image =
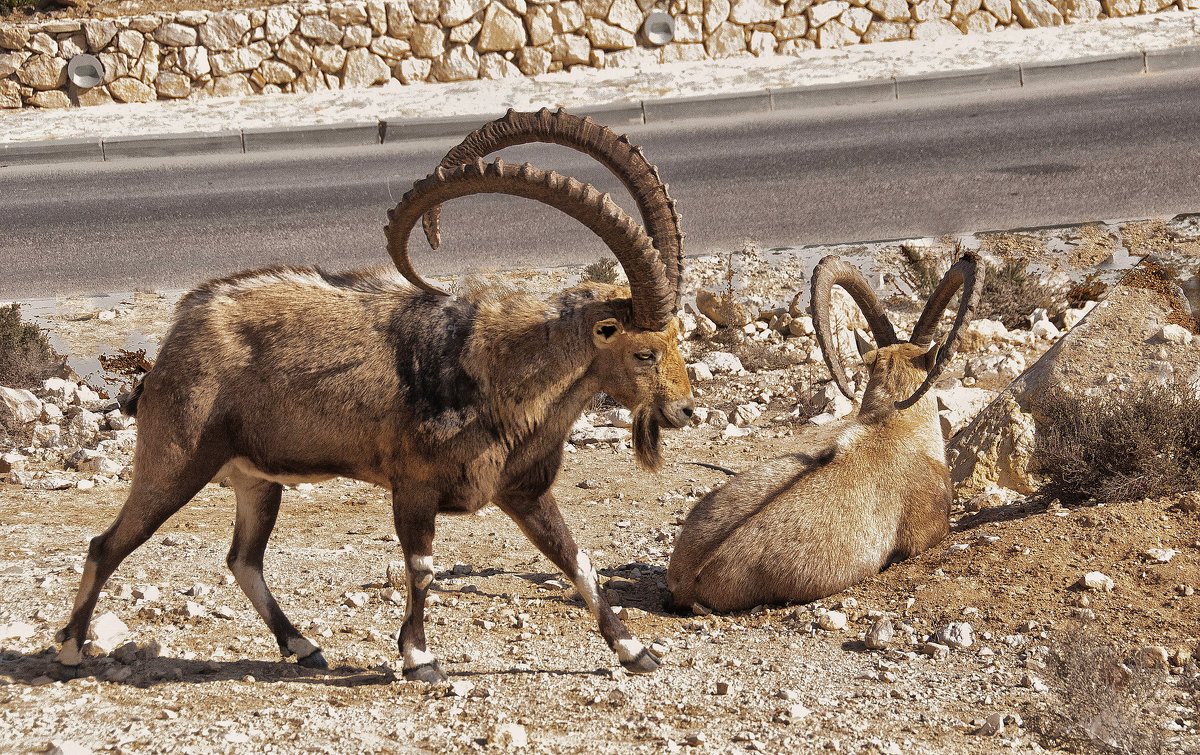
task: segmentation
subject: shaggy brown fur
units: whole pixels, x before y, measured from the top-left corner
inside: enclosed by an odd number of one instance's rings
[[[801,436],[808,451],[774,459],[741,474],[700,501],[690,513],[677,540],[666,577],[675,609],[689,611],[695,602],[717,611],[735,611],[761,604],[815,600],[837,592],[883,569],[888,563],[920,553],[946,536],[952,490],[944,459],[944,447],[934,398],[928,394],[907,410],[897,410],[893,403],[916,392],[932,365],[937,350],[912,344],[897,344],[865,355],[871,374],[859,412],[823,427],[807,426]]]

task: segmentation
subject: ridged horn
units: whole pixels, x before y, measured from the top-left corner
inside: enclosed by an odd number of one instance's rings
[[[910,397],[894,404],[900,410],[910,407],[922,397],[939,377],[953,356],[958,346],[962,327],[972,319],[983,293],[984,270],[979,264],[979,257],[973,252],[968,252],[948,270],[927,303],[914,329],[910,342],[921,345],[931,345],[935,330],[942,314],[961,287],[963,292],[955,321],[938,354],[934,365],[918,390]]]
[[[674,292],[676,311],[680,305],[681,289],[683,234],[680,229],[680,217],[656,168],[646,160],[640,147],[631,145],[627,137],[584,117],[569,114],[560,108],[556,113],[544,108],[535,113],[510,110],[501,118],[486,124],[470,134],[441,160],[440,166],[447,169],[466,164],[507,147],[534,142],[547,142],[569,147],[589,155],[604,165],[619,178],[635,200],[646,229],[662,259],[668,281]],[[423,228],[430,245],[436,249],[440,242],[440,206],[433,206],[423,216]]]
[[[823,353],[825,361],[839,389],[849,398],[853,398],[834,342],[829,312],[833,285],[840,286],[849,293],[862,312],[879,348],[898,343],[894,328],[868,281],[856,267],[832,254],[822,259],[814,270],[811,285],[811,305],[817,339]]]
[[[414,269],[409,258],[408,241],[411,230],[424,213],[448,200],[480,193],[499,193],[533,199],[553,207],[578,220],[599,236],[619,260],[631,284],[634,325],[649,330],[664,330],[673,316],[674,293],[668,284],[663,265],[652,241],[638,224],[615,204],[608,195],[587,184],[551,171],[540,170],[527,163],[520,166],[504,164],[500,159],[490,164],[478,159],[471,163],[450,168],[440,168],[414,185],[392,212],[386,230],[389,253],[399,271],[418,288],[434,294],[448,294],[425,281]]]

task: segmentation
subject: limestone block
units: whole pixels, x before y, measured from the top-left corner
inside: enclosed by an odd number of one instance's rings
[[[867,7],[877,15],[886,20],[891,21],[901,21],[908,20],[911,16],[911,11],[907,0],[869,0]]]
[[[446,27],[453,27],[468,21],[488,5],[488,0],[446,0],[440,15],[440,22]]]
[[[436,21],[441,11],[441,4],[440,0],[409,0],[409,4],[413,15],[416,21],[424,23],[428,23]]]
[[[76,99],[78,105],[85,107],[113,104],[114,100],[105,86],[98,86],[85,90],[79,91]]]
[[[1047,0],[1013,0],[1013,13],[1022,26],[1029,28],[1036,28],[1063,25],[1064,21],[1062,15],[1056,7]]]
[[[0,53],[0,79],[8,77],[21,67],[22,64],[30,57],[30,53],[20,52],[10,52],[8,53]]]
[[[611,24],[632,33],[636,33],[640,28],[644,20],[645,16],[635,0],[613,0],[605,19]],[[765,2],[773,2],[773,0],[759,0]]]
[[[313,47],[305,40],[297,35],[285,39],[276,52],[275,57],[300,72],[311,71],[314,65],[312,61]]]
[[[58,52],[58,44],[56,40],[48,34],[42,33],[36,33],[31,38],[27,46],[28,49],[36,53],[40,53],[50,55],[56,55]]]
[[[498,79],[521,76],[521,71],[497,52],[481,55],[481,61],[479,77],[483,79]]]
[[[253,94],[253,89],[250,85],[247,74],[236,73],[231,75],[215,78],[213,84],[212,95],[218,97],[243,97]]]
[[[128,19],[129,28],[147,35],[152,32],[160,26],[161,22],[159,18],[153,15],[145,15]]]
[[[552,40],[554,32],[554,20],[550,11],[541,6],[535,6],[525,15],[525,22],[528,32],[529,43],[534,46],[546,45]]]
[[[226,76],[233,73],[255,70],[266,59],[270,57],[271,53],[269,45],[265,42],[254,42],[250,46],[232,51],[208,55],[212,72],[216,76]]]
[[[117,36],[117,47],[120,52],[135,58],[140,56],[145,42],[145,38],[143,34],[133,30],[121,30]]]
[[[28,58],[23,65],[17,72],[17,77],[20,83],[37,90],[49,90],[61,88],[66,84],[66,72],[67,60],[43,54],[35,54]]]
[[[959,28],[965,33],[986,33],[994,31],[998,25],[998,21],[990,12],[983,10],[979,10],[969,15]]]
[[[242,13],[222,12],[213,14],[206,23],[198,27],[199,43],[211,50],[220,52],[231,50],[238,46],[251,29],[251,25],[248,15]]]
[[[391,2],[386,5],[387,21],[387,35],[398,38],[406,38],[415,26],[416,20],[407,0],[397,0],[397,2]]]
[[[366,3],[359,0],[353,0],[346,2],[336,2],[329,5],[329,18],[331,22],[339,26],[345,26],[363,24],[367,23],[369,18]]]
[[[957,25],[961,25],[973,13],[979,10],[982,4],[982,0],[953,0],[951,13],[949,19]]]
[[[209,17],[209,13],[202,11],[190,11],[186,10],[176,13],[175,20],[179,23],[194,27],[205,23]]]
[[[591,46],[587,38],[576,34],[561,34],[555,36],[552,46],[552,60],[566,65],[585,64],[590,61]]]
[[[23,50],[30,39],[30,33],[26,27],[17,25],[0,25],[0,48],[17,51]]]
[[[155,80],[154,88],[158,95],[167,98],[183,98],[190,94],[191,88],[191,78],[183,74],[163,71],[159,73]]]
[[[304,16],[300,21],[299,25],[300,33],[305,37],[324,44],[339,44],[343,36],[343,30],[322,16]]]
[[[827,22],[821,26],[818,32],[817,46],[823,49],[841,47],[859,43],[862,39],[859,35],[836,19]]]
[[[703,20],[701,15],[680,15],[675,17],[675,29],[674,42],[684,44],[698,44],[703,42]]]
[[[588,18],[586,33],[594,47],[605,50],[614,50],[627,49],[635,46],[636,42],[634,34],[595,18]]]
[[[344,88],[363,88],[387,82],[391,77],[391,69],[381,57],[364,48],[358,48],[350,51],[347,56],[342,77]]]
[[[745,37],[742,27],[732,23],[726,22],[710,35],[704,46],[710,58],[722,58],[731,56],[746,50]]]
[[[458,81],[477,79],[481,62],[478,53],[471,47],[464,45],[458,45],[451,48],[441,56],[434,61],[431,72],[434,79],[445,82]]]
[[[155,41],[147,41],[143,48],[142,53],[134,67],[134,75],[138,76],[143,82],[150,86],[158,75],[160,62],[162,58],[161,48]],[[140,74],[137,72],[140,67]]]
[[[104,68],[104,84],[109,84],[117,79],[129,74],[131,58],[125,54],[119,53],[100,53],[99,57]]]
[[[341,44],[348,49],[367,47],[370,43],[372,38],[372,31],[369,25],[364,24],[346,27]]]
[[[368,22],[372,29],[374,36],[383,36],[387,34],[388,26],[388,18],[387,7],[384,0],[367,0],[366,5],[368,17]]]
[[[153,102],[158,98],[154,89],[140,80],[132,77],[125,77],[116,80],[109,85],[109,90],[116,100],[127,103],[136,103]]]
[[[115,22],[108,20],[89,20],[83,21],[83,30],[86,37],[89,50],[93,52],[98,52],[108,45],[117,33],[118,27]]]
[[[612,4],[613,0],[582,0],[582,8],[584,15],[590,18],[601,19],[605,19]]]
[[[327,88],[325,83],[324,74],[315,69],[309,71],[300,73],[292,84],[292,91],[299,93],[311,93],[325,90]]]
[[[1142,0],[1140,10],[1142,14],[1149,14],[1158,12],[1174,5],[1177,0]]]
[[[46,109],[65,109],[70,107],[70,100],[67,94],[60,90],[50,90],[46,91],[37,91],[32,94],[25,100],[25,104],[31,106]]]
[[[411,52],[411,46],[407,40],[396,39],[391,37],[384,36],[382,37],[377,37],[371,44],[369,49],[376,54],[388,61],[392,63],[398,62]]]
[[[731,10],[729,0],[704,0],[704,4],[703,21],[705,30],[711,35],[715,33],[722,25],[728,21]],[[706,47],[709,45],[706,40]]]
[[[348,52],[343,48],[336,45],[318,45],[313,47],[312,59],[318,69],[327,74],[333,74],[340,73],[344,66]]]
[[[477,19],[473,19],[450,29],[449,39],[450,43],[467,44],[474,40],[476,36],[482,28],[482,21]]]
[[[961,36],[963,32],[959,28],[949,21],[938,18],[916,24],[912,30],[912,40],[931,40],[940,38],[944,36]]]
[[[435,25],[422,23],[416,25],[410,36],[410,42],[413,51],[417,56],[425,58],[436,58],[441,56],[444,51],[445,40],[444,33],[441,27]]]
[[[729,19],[735,23],[746,25],[762,23],[772,23],[782,18],[784,7],[773,0],[733,0],[730,10]]]
[[[265,39],[273,44],[277,44],[288,38],[297,27],[301,16],[288,6],[275,6],[267,9],[264,27]]]
[[[573,32],[582,28],[586,20],[580,4],[572,0],[559,3],[554,9],[554,26],[555,32],[561,34]]]
[[[172,47],[195,46],[198,41],[198,33],[195,28],[177,23],[167,23],[155,29],[151,36],[154,40],[160,44]]]
[[[996,17],[1000,23],[1006,25],[1012,23],[1013,18],[1012,9],[1012,0],[982,0],[982,7]]]
[[[1141,0],[1101,0],[1104,12],[1111,17],[1122,17],[1139,13],[1141,6]]]
[[[393,70],[393,75],[404,84],[412,84],[426,81],[430,75],[432,64],[430,60],[418,58],[409,58],[400,62]]]
[[[86,37],[83,32],[75,32],[77,33],[60,35],[57,42],[58,48],[58,56],[68,60],[78,55],[83,54],[89,51]]]
[[[816,48],[815,42],[805,38],[799,39],[787,40],[779,44],[778,53],[782,55],[789,55],[800,56],[806,52]],[[868,30],[868,34],[875,28],[877,24],[872,24],[871,28]],[[820,363],[818,358],[814,363]],[[880,23],[892,23],[890,22],[877,22]]]
[[[524,47],[516,53],[517,64],[521,72],[527,76],[542,74],[548,72],[552,61],[551,51],[542,47]]]
[[[1097,20],[1102,10],[1100,0],[1058,0],[1055,4],[1065,21],[1070,24],[1091,22]],[[1145,8],[1145,2],[1143,2],[1143,12],[1147,12]]]
[[[295,69],[285,63],[275,60],[266,60],[260,66],[255,75],[264,85],[269,84],[281,85],[293,82],[297,77],[298,73]],[[391,77],[389,69],[383,81]],[[349,66],[349,60],[346,65]]]
[[[778,40],[783,41],[803,37],[809,28],[806,16],[784,17],[775,24],[773,33]]]
[[[187,47],[180,49],[177,59],[180,70],[196,80],[209,75],[211,71],[208,52],[204,47],[195,47]]]
[[[684,43],[674,42],[660,48],[658,60],[662,63],[685,62],[695,62],[707,59],[707,54],[703,44],[695,43]]]
[[[949,16],[951,11],[950,3],[946,0],[920,0],[920,2],[914,3],[912,7],[912,17],[919,22],[923,22],[935,19],[943,19]]]
[[[875,15],[869,10],[862,7],[852,7],[839,16],[839,21],[848,28],[860,36],[865,33],[873,19]]]
[[[516,50],[525,45],[526,39],[525,28],[519,16],[501,5],[494,4],[489,6],[479,34],[478,47],[480,51],[503,51]]]

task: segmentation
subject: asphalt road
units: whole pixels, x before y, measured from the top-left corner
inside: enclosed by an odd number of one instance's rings
[[[1200,78],[1186,72],[1096,82],[1052,89],[1027,89],[915,101],[673,123],[627,129],[661,171],[679,205],[690,255],[733,248],[750,239],[765,247],[874,240],[1200,211]],[[0,300],[134,290],[187,288],[208,277],[275,263],[316,264],[337,270],[388,263],[382,232],[387,210],[457,140],[431,141],[390,146],[205,158],[170,158],[0,170]],[[601,244],[575,221],[528,200],[489,195],[458,200],[446,207],[442,248],[433,253],[415,232],[412,246],[417,269],[430,273],[591,262],[607,253]],[[529,161],[594,182],[632,211],[632,204],[603,168],[562,147],[524,147],[500,153],[507,161]]]

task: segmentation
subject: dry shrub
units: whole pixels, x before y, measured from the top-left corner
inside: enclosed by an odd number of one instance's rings
[[[43,332],[34,324],[22,321],[19,304],[13,304],[0,309],[0,385],[13,388],[32,388],[40,385],[44,379],[58,373],[62,369],[63,358],[55,353]]]
[[[27,6],[33,6],[38,0],[0,0],[0,18],[8,15],[17,8]]]
[[[1042,493],[1074,504],[1092,498],[1101,503],[1159,496],[1200,487],[1200,399],[1183,383],[1166,386],[1149,383],[1125,393],[1078,397],[1050,393],[1038,406],[1039,421],[1035,457],[1046,480]]]
[[[900,250],[908,264],[900,273],[901,278],[918,297],[921,301],[927,301],[935,290],[940,281],[943,274],[938,268],[936,255],[924,253],[921,248],[910,244],[900,244]]]
[[[1114,645],[1091,625],[1077,621],[1066,626],[1053,642],[1047,664],[1049,675],[1047,682],[1060,702],[1051,713],[1039,717],[1035,724],[1042,734],[1068,749],[1104,753],[1159,753],[1163,751],[1163,739],[1155,721],[1162,708],[1158,698],[1162,685],[1160,671],[1139,666],[1123,656]]]
[[[1009,330],[1020,328],[1028,329],[1030,325],[1029,316],[1036,308],[1046,308],[1053,316],[1055,307],[1054,291],[1027,270],[1027,262],[1023,259],[1007,259],[998,266],[990,266],[986,272],[982,296],[975,314],[976,318],[984,318],[1001,321]]]
[[[1094,272],[1084,277],[1081,281],[1072,284],[1065,296],[1070,307],[1081,308],[1087,301],[1098,301],[1107,293],[1109,286],[1099,278],[1099,274]]]
[[[696,357],[700,358],[713,351],[723,351],[736,355],[746,370],[754,372],[789,368],[799,363],[799,359],[786,354],[778,348],[745,336],[739,328],[721,328],[697,350]]]
[[[582,274],[582,280],[606,284],[615,284],[617,279],[616,260],[608,257],[604,257],[593,263],[586,266]]]

